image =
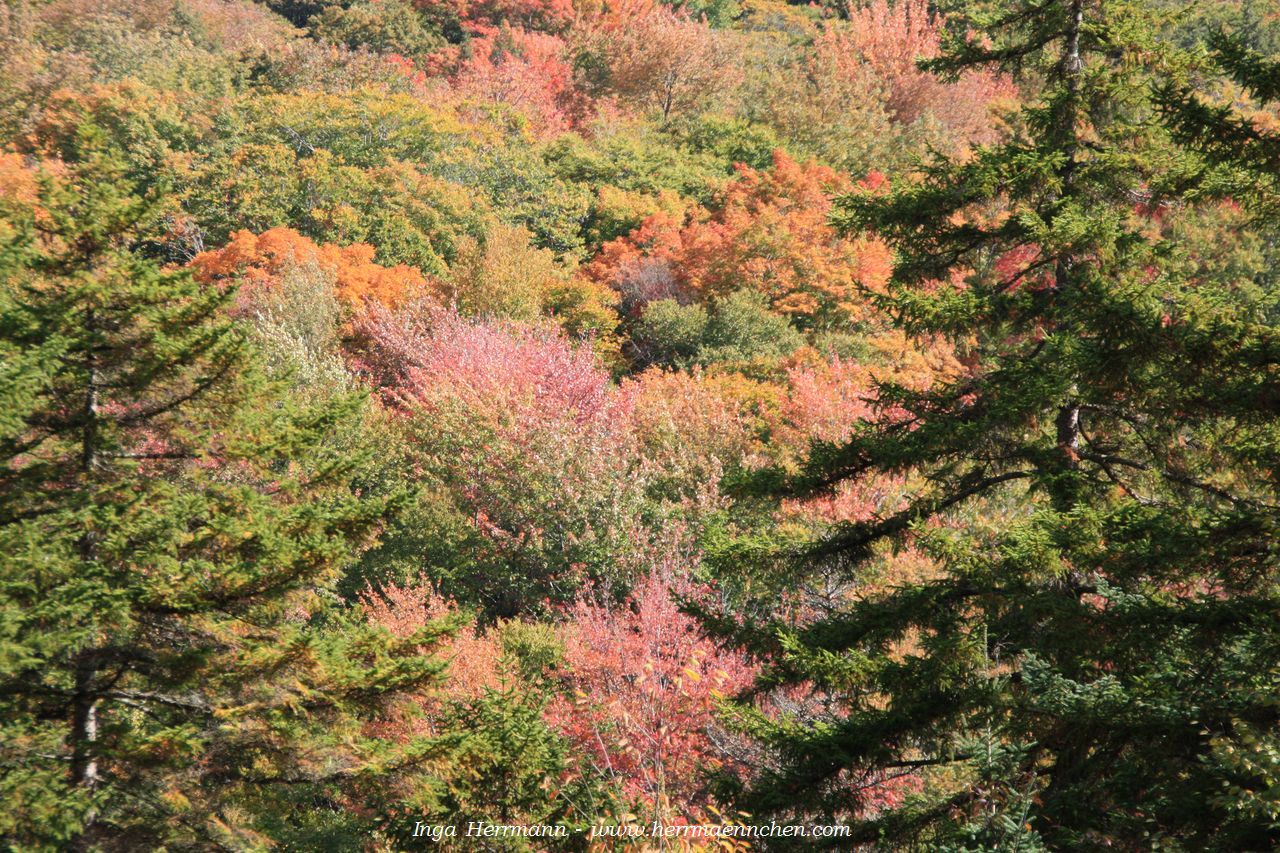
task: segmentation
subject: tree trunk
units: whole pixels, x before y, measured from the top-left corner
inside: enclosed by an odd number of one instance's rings
[[[73,785],[92,792],[100,782],[99,764],[96,753],[99,727],[97,687],[96,683],[98,650],[91,647],[81,651],[76,661],[71,726],[71,780]],[[99,449],[99,390],[101,379],[95,348],[97,313],[91,308],[86,316],[86,326],[89,330],[90,349],[86,356],[86,386],[82,412],[83,422],[81,441],[81,476],[89,483],[95,479],[101,459]],[[87,528],[77,543],[82,564],[89,564],[97,559],[96,536],[93,530]],[[80,834],[74,841],[75,849],[85,849],[96,817],[91,809],[85,816]]]

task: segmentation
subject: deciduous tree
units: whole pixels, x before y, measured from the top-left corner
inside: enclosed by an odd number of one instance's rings
[[[588,346],[576,345],[557,330],[467,319],[441,310],[416,316],[375,310],[360,324],[368,343],[360,358],[388,401],[401,412],[423,474],[439,479],[450,503],[472,531],[448,593],[482,606],[489,617],[543,611],[549,603],[570,601],[582,583],[592,578],[623,578],[632,571],[633,531],[643,523],[645,489],[630,423],[632,402],[616,390]]]
[[[743,165],[707,215],[690,214],[685,223],[663,212],[652,215],[627,237],[609,242],[586,268],[585,273],[619,288],[637,308],[648,299],[687,295],[722,298],[742,288],[760,294],[779,312],[793,317],[804,327],[819,327],[866,318],[869,292],[883,287],[889,272],[890,253],[883,242],[865,235],[838,235],[828,222],[832,196],[852,189],[847,179],[816,163],[801,164],[776,151],[771,169],[760,172]]]
[[[237,231],[225,247],[202,253],[192,260],[191,266],[200,281],[210,284],[236,285],[241,300],[252,303],[258,292],[279,289],[281,278],[289,269],[313,265],[333,276],[336,297],[350,310],[359,311],[371,301],[389,307],[428,298],[440,292],[439,283],[430,283],[420,271],[403,264],[385,267],[373,262],[374,248],[364,243],[341,246],[315,243],[292,229],[280,227],[256,235],[248,231]]]
[[[975,68],[961,70],[955,80],[948,81],[933,71],[919,68],[917,62],[936,58],[939,53],[945,19],[933,11],[927,0],[873,0],[869,4],[848,7],[848,25],[830,25],[815,42],[815,60],[835,74],[855,80],[868,71],[881,86],[885,96],[884,105],[895,122],[909,126],[923,119],[932,119],[943,126],[956,146],[994,142],[997,123],[991,107],[1012,101],[1016,93],[1010,79],[997,69]]]
[[[736,72],[725,33],[712,30],[707,24],[665,6],[658,5],[641,14],[632,15],[623,23],[605,31],[602,50],[608,69],[608,89],[624,99],[658,115],[664,123],[677,117],[690,116],[701,106],[713,102],[717,94],[731,87]]]
[[[732,762],[716,741],[720,733],[715,711],[718,696],[739,689],[750,680],[752,669],[745,659],[706,640],[695,619],[680,612],[675,597],[693,595],[696,590],[683,566],[674,565],[674,556],[661,561],[637,583],[627,601],[620,606],[584,594],[571,609],[572,622],[566,631],[566,661],[571,696],[552,709],[552,720],[593,760],[596,772],[612,780],[648,812],[644,817],[659,820],[706,815],[700,810],[710,803],[705,774]]]

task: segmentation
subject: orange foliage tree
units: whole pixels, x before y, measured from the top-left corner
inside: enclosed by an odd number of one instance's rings
[[[531,132],[541,136],[551,136],[584,123],[590,114],[590,103],[574,86],[574,72],[565,42],[558,36],[543,32],[531,31],[504,23],[499,27],[487,27],[463,48],[455,46],[439,52],[433,60],[437,68],[450,73],[455,93],[464,99],[507,105],[527,117]]]
[[[370,301],[391,307],[433,293],[434,285],[417,269],[403,264],[386,268],[372,261],[376,250],[367,244],[358,243],[346,246],[316,243],[290,228],[276,227],[256,235],[246,230],[236,231],[227,246],[199,254],[190,262],[198,279],[210,283],[240,281],[242,298],[251,300],[256,292],[276,287],[284,270],[292,265],[314,265],[334,275],[336,296],[348,308],[360,310]]]
[[[453,601],[443,596],[425,582],[403,585],[389,584],[379,590],[367,589],[361,597],[360,606],[366,619],[388,630],[396,637],[406,638],[441,620],[455,624],[457,628],[436,647],[449,664],[449,677],[442,690],[422,694],[416,698],[420,714],[411,713],[413,709],[402,709],[381,723],[388,731],[403,734],[437,734],[439,721],[446,700],[465,702],[481,695],[486,688],[495,688],[499,682],[498,662],[501,652],[495,637],[478,634],[473,619],[466,620]]]
[[[632,423],[639,451],[647,466],[650,492],[678,507],[682,521],[694,529],[707,515],[728,505],[728,500],[720,488],[725,472],[746,466],[758,450],[741,403],[703,372],[666,371],[654,368],[623,382],[621,390],[633,400]]]
[[[739,75],[730,57],[725,34],[665,6],[624,5],[620,10],[601,16],[593,27],[596,42],[608,68],[608,89],[625,100],[658,114],[664,122],[678,116],[691,113],[731,87]]]
[[[0,200],[27,206],[34,205],[38,196],[38,184],[35,172],[27,167],[24,156],[14,153],[0,151]]]
[[[861,319],[865,313],[864,288],[879,289],[887,282],[892,257],[883,243],[871,237],[839,237],[828,222],[831,194],[850,191],[852,184],[834,171],[812,162],[801,164],[776,151],[771,169],[762,171],[739,165],[737,179],[729,184],[712,213],[693,213],[682,221],[662,212],[650,216],[628,236],[607,243],[593,262],[585,268],[585,274],[620,290],[628,307],[638,308],[649,298],[665,298],[683,290],[704,298],[723,296],[745,287],[765,295],[775,309],[794,318],[800,325],[819,328]]]

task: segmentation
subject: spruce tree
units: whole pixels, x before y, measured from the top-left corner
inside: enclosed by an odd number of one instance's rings
[[[1195,159],[1171,143],[1152,104],[1152,82],[1182,72],[1157,43],[1151,4],[1094,0],[1014,1],[973,20],[976,35],[958,30],[932,69],[946,75],[982,67],[1016,75],[1031,95],[1002,142],[962,157],[937,159],[886,193],[862,192],[840,200],[838,222],[846,231],[872,230],[890,241],[897,255],[890,288],[874,297],[911,333],[951,340],[967,370],[923,392],[883,382],[876,390],[881,417],[840,446],[816,446],[803,470],[785,475],[784,494],[814,495],[849,480],[889,473],[907,478],[904,503],[783,557],[787,573],[831,573],[857,584],[886,547],[913,545],[932,557],[934,571],[925,581],[866,587],[835,610],[798,626],[762,615],[743,624],[712,620],[771,661],[759,689],[814,687],[828,702],[777,720],[740,705],[739,715],[775,758],[738,797],[750,813],[854,820],[854,841],[946,849],[1068,847],[1267,849],[1277,844],[1275,733],[1280,706],[1280,603],[1276,589],[1280,486],[1280,333],[1226,292],[1232,283],[1197,280],[1159,229],[1159,212],[1191,203]],[[877,805],[857,780],[905,774],[920,781],[920,791],[894,806]]]
[[[1270,247],[1277,244],[1276,212],[1280,211],[1280,132],[1257,120],[1258,112],[1280,106],[1280,57],[1262,55],[1249,44],[1258,33],[1229,34],[1221,31],[1209,35],[1208,52],[1197,71],[1207,84],[1227,78],[1252,99],[1252,114],[1244,113],[1237,104],[1220,104],[1188,83],[1168,80],[1157,88],[1156,100],[1164,121],[1179,144],[1196,155],[1183,180],[1189,192],[1202,199],[1223,199],[1242,206],[1253,217],[1257,230]],[[1240,720],[1237,733],[1244,746],[1220,742],[1207,760],[1226,781],[1217,802],[1259,824],[1280,825],[1280,729],[1273,718],[1264,722]],[[1265,318],[1277,326],[1274,310]],[[1265,295],[1273,301],[1280,295],[1273,291]]]
[[[336,426],[360,413],[358,397],[303,407],[261,373],[247,338],[223,310],[229,295],[198,285],[185,270],[161,267],[146,254],[156,231],[157,200],[134,196],[116,154],[102,148],[85,128],[86,157],[45,173],[35,205],[8,199],[0,223],[0,797],[0,845],[24,849],[243,849],[267,846],[263,826],[310,822],[321,812],[352,814],[384,772],[432,757],[439,745],[428,741],[393,744],[372,736],[366,722],[406,690],[432,684],[443,664],[421,653],[443,629],[438,624],[399,641],[357,618],[330,590],[342,568],[372,539],[395,498],[361,496],[351,483],[363,460],[330,440]]]
[[[1274,215],[1280,202],[1280,134],[1259,121],[1257,113],[1268,105],[1280,105],[1280,58],[1267,57],[1250,48],[1242,37],[1218,32],[1209,37],[1209,51],[1198,75],[1212,82],[1225,75],[1255,101],[1255,115],[1244,114],[1235,103],[1218,103],[1187,81],[1166,81],[1157,88],[1157,103],[1176,140],[1200,157],[1187,182],[1198,195],[1229,197],[1264,215]]]

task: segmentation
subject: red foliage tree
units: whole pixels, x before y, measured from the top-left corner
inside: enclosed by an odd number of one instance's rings
[[[434,59],[435,69],[448,74],[455,94],[464,100],[501,104],[511,107],[528,118],[531,130],[537,135],[551,136],[584,123],[591,114],[591,102],[574,86],[574,73],[566,43],[558,36],[504,23],[495,27],[485,26],[464,48],[452,47],[438,53]]]
[[[36,173],[27,167],[24,157],[15,153],[0,151],[0,201],[14,203],[27,207],[33,207],[38,197],[38,182]]]
[[[692,815],[708,803],[702,774],[728,761],[714,711],[718,696],[746,687],[753,675],[752,667],[738,654],[722,650],[703,636],[695,619],[681,612],[673,596],[688,596],[698,592],[674,557],[667,557],[638,582],[625,604],[612,607],[588,594],[580,597],[569,612],[571,623],[565,627],[567,678],[574,697],[557,703],[548,711],[553,723],[593,759],[597,771],[615,780],[625,794],[662,819]]]

